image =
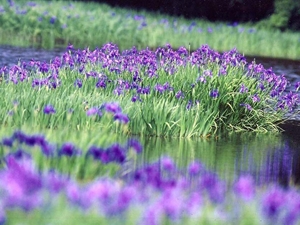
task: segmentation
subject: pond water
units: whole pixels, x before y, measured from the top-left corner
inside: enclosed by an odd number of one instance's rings
[[[170,138],[166,139],[158,138],[141,138],[141,142],[145,145],[145,150],[138,160],[137,164],[143,164],[155,160],[162,155],[170,155],[180,167],[185,167],[191,160],[198,160],[202,162],[206,168],[214,171],[222,178],[230,182],[234,181],[240,174],[248,174],[252,175],[258,184],[275,182],[287,187],[292,182],[300,185],[300,127],[294,126],[288,132],[281,134],[268,134],[236,133],[223,135],[217,139],[175,139]],[[0,66],[8,66],[16,64],[18,60],[25,61],[29,61],[33,59],[41,61],[48,61],[52,59],[56,56],[61,56],[65,49],[46,50],[31,48],[24,48],[5,46],[0,46]],[[290,82],[300,81],[300,61],[264,58],[247,56],[247,61],[249,62],[255,59],[256,63],[262,63],[266,69],[272,67],[275,74],[285,74],[287,78]],[[300,120],[299,116],[295,119]]]

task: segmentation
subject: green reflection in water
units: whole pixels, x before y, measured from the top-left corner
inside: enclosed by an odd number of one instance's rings
[[[232,133],[221,136],[223,137],[216,140],[217,139],[202,139],[166,138],[144,137],[139,138],[144,147],[144,152],[137,160],[136,164],[141,166],[154,161],[163,156],[168,156],[172,157],[179,168],[186,168],[191,161],[197,160],[204,164],[207,169],[214,171],[223,179],[227,180],[230,184],[239,174],[249,174],[253,175],[255,179],[262,179],[256,176],[262,176],[263,171],[266,167],[266,163],[269,157],[275,154],[278,150],[284,148],[284,143],[281,134],[241,133]]]

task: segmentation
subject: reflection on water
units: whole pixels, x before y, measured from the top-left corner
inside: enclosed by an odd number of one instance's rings
[[[14,47],[12,46],[0,46],[0,67],[5,66],[11,66],[16,64],[20,61],[23,61],[28,62],[33,59],[38,61],[45,62],[50,62],[50,60],[52,60],[56,57],[60,57],[66,49],[57,49],[49,50],[33,48]]]
[[[300,185],[300,146],[299,140],[295,140],[285,135],[242,133],[244,134],[229,134],[218,140],[190,139],[178,139],[146,138],[141,140],[145,147],[145,151],[137,163],[140,166],[156,160],[161,156],[167,155],[172,157],[180,168],[185,168],[191,162],[197,160],[202,162],[207,169],[214,171],[223,179],[231,183],[241,175],[249,175],[253,176],[257,184],[279,183],[284,186],[288,186],[291,181]]]

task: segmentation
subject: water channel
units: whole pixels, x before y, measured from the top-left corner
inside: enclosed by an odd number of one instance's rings
[[[141,141],[145,148],[144,152],[140,157],[138,164],[143,164],[155,160],[162,155],[166,155],[170,156],[175,160],[179,167],[185,167],[191,160],[198,160],[202,162],[205,167],[216,172],[222,178],[230,182],[234,180],[241,174],[248,174],[252,175],[258,184],[263,184],[275,182],[287,187],[292,183],[300,185],[300,126],[288,126],[286,132],[277,134],[229,133],[217,139],[193,139],[189,140],[185,139],[166,138],[142,138]],[[7,46],[0,46],[0,66],[10,66],[16,64],[18,60],[25,61],[29,61],[33,59],[41,61],[48,61],[57,56],[61,56],[65,49],[46,50],[31,48],[23,48]],[[300,81],[300,62],[291,60],[275,59],[248,56],[246,61],[251,62],[254,58],[256,63],[260,63],[266,68],[272,67],[273,71],[279,75],[284,74],[290,82],[295,82]],[[295,119],[300,121],[300,115]]]

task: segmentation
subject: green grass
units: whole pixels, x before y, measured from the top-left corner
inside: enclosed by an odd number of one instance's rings
[[[24,46],[32,45],[47,48],[51,48],[59,46],[66,46],[69,42],[78,48],[90,47],[91,48],[99,47],[108,42],[112,42],[118,44],[121,49],[125,49],[135,46],[140,49],[148,47],[155,48],[169,43],[175,48],[182,46],[190,46],[191,49],[196,49],[202,45],[206,44],[219,51],[227,51],[235,47],[242,53],[247,55],[264,56],[294,59],[300,59],[300,44],[299,33],[287,32],[281,32],[277,30],[267,30],[256,28],[254,24],[240,24],[237,26],[229,26],[224,23],[213,23],[203,20],[189,20],[182,18],[170,17],[170,16],[142,11],[127,10],[120,8],[114,8],[104,4],[72,2],[62,1],[49,2],[45,1],[37,1],[35,6],[27,5],[26,1],[20,1],[10,8],[6,1],[2,0],[0,2],[5,12],[0,13],[0,44],[4,44]]]

